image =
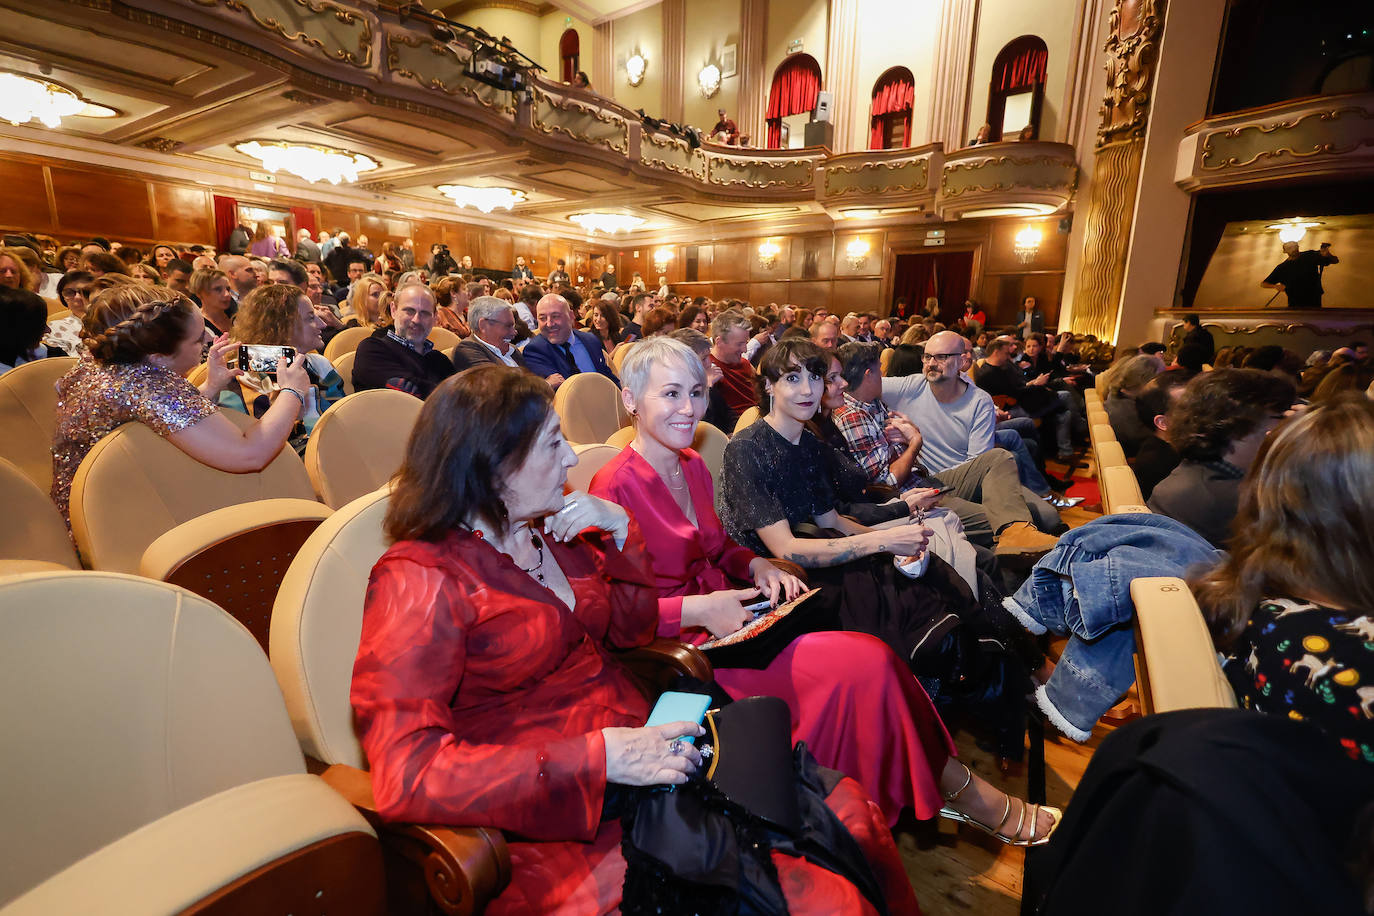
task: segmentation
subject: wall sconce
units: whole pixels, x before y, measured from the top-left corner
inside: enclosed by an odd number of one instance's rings
[[[1038,253],[1042,238],[1041,232],[1033,226],[1027,226],[1016,233],[1014,244],[1014,252],[1018,261],[1023,264],[1029,264],[1034,260]]]
[[[647,59],[641,54],[637,52],[627,59],[626,65],[628,81],[631,86],[638,87],[643,81],[647,65]]]
[[[660,248],[654,252],[652,261],[655,271],[661,274],[665,272],[672,257],[672,251],[668,248]]]
[[[771,240],[767,240],[758,246],[758,262],[761,269],[768,270],[773,269],[776,265],[777,257],[781,250],[780,246]]]
[[[846,246],[846,255],[849,266],[856,270],[862,268],[866,263],[871,247],[867,239],[857,238],[850,241]]]
[[[722,76],[720,68],[713,64],[708,64],[699,71],[698,78],[698,85],[703,97],[712,98],[720,89]]]

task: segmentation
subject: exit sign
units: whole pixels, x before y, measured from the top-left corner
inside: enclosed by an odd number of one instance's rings
[[[787,54],[791,54],[801,52],[804,46],[803,39],[799,38],[790,42],[787,48]]]

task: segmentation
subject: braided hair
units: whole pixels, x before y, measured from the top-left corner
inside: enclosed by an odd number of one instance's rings
[[[84,318],[82,338],[93,358],[106,364],[131,364],[143,361],[149,355],[170,355],[185,339],[195,315],[195,305],[186,296],[163,287],[132,283],[125,283],[100,291]]]

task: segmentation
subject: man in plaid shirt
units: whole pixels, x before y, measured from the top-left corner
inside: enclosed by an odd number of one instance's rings
[[[1035,530],[1021,488],[1013,456],[1003,449],[991,448],[955,466],[931,474],[917,461],[924,441],[918,427],[902,414],[891,410],[882,401],[883,381],[879,367],[880,345],[855,343],[843,346],[838,353],[847,387],[843,405],[834,412],[832,420],[844,435],[852,453],[872,481],[909,491],[914,487],[952,487],[945,504],[959,515],[971,540],[984,532],[997,533],[997,551],[1000,556],[1040,555],[1053,548],[1058,539]],[[962,353],[938,354],[926,352],[926,374],[947,375],[962,383],[957,377]],[[904,494],[909,503],[917,499],[927,510],[941,499],[938,492],[927,490],[920,494]],[[933,337],[931,343],[954,340],[964,343],[956,334]]]

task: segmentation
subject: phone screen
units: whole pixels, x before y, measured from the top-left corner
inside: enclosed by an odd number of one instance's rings
[[[280,365],[288,365],[294,360],[296,353],[295,349],[289,346],[241,344],[238,349],[238,369],[266,376],[275,376]]]

